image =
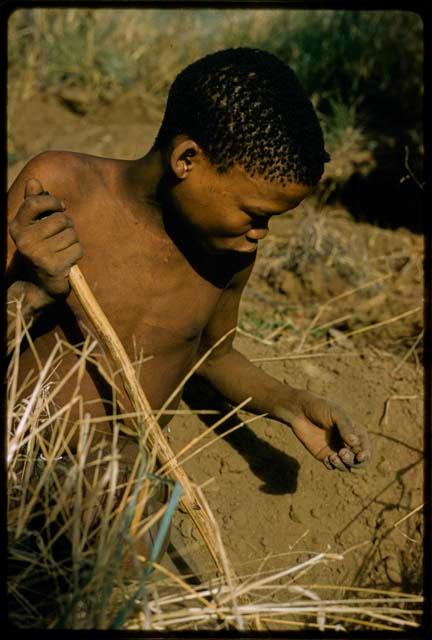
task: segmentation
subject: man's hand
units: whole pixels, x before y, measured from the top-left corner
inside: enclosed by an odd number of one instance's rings
[[[44,191],[43,187],[37,179],[29,179],[26,184],[24,201],[9,226],[10,234],[15,243],[20,256],[24,259],[25,273],[21,275],[23,279],[35,283],[41,290],[41,296],[53,301],[59,298],[66,297],[70,290],[70,285],[67,277],[70,269],[82,256],[82,249],[71,219],[65,212],[65,206],[63,202]]]
[[[337,469],[341,471],[347,471],[365,465],[370,457],[370,449],[367,434],[365,430],[353,425],[343,410],[337,405],[305,390],[296,390],[295,401],[286,409],[278,410],[284,422],[291,426],[295,435],[316,459],[323,462],[328,469]]]

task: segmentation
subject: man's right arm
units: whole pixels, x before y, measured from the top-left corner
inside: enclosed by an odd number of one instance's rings
[[[50,306],[59,299],[63,299],[68,295],[70,288],[68,277],[69,269],[82,255],[82,250],[71,219],[65,212],[65,205],[59,199],[45,191],[44,187],[38,178],[45,180],[45,176],[53,163],[53,154],[42,154],[29,162],[13,184],[8,194],[8,249],[6,283],[8,295],[8,306],[12,313],[8,313],[8,344],[14,333],[15,322],[13,308],[17,300],[21,300],[21,313],[26,324],[30,324]],[[52,170],[49,177],[52,185]]]

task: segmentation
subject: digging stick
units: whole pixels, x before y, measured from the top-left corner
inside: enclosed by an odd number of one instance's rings
[[[222,560],[218,551],[217,537],[214,530],[215,525],[211,521],[208,514],[209,508],[201,492],[197,492],[182,467],[177,465],[175,456],[152,412],[152,409],[136,375],[135,370],[122,344],[89,287],[78,266],[74,265],[70,271],[69,279],[74,292],[90,320],[93,324],[102,343],[109,353],[115,364],[120,370],[124,386],[135,411],[144,413],[149,424],[148,443],[148,449],[156,452],[157,459],[161,465],[167,465],[167,470],[172,476],[182,486],[183,494],[181,501],[186,511],[199,531],[219,571],[223,574],[229,570],[233,578],[235,575],[232,567],[227,567],[226,558]]]

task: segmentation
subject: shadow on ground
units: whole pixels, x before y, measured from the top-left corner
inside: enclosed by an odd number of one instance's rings
[[[226,442],[236,450],[248,463],[252,472],[265,483],[259,488],[262,492],[275,495],[290,494],[295,493],[297,486],[297,479],[300,466],[296,459],[275,448],[255,434],[251,428],[246,425],[224,437]],[[216,392],[201,379],[195,377],[185,385],[183,399],[191,410],[213,409],[219,411],[223,416],[232,409]],[[227,420],[214,431],[218,435],[223,434],[243,420],[238,414],[234,414],[231,418]],[[200,415],[198,419],[209,428],[215,421],[215,416]]]

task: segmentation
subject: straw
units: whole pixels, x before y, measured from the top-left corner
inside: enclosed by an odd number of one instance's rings
[[[141,410],[146,414],[149,427],[147,437],[147,446],[154,451],[162,465],[171,465],[175,457],[157,421],[159,416],[167,407],[178,391],[173,392],[155,418],[150,405],[144,392],[137,379],[135,371],[124,348],[97,302],[78,267],[74,265],[71,270],[69,276],[72,287],[80,302],[92,321],[100,338],[114,361],[120,369],[125,388],[135,410]],[[216,565],[220,571],[224,571],[224,564],[218,554],[216,539],[218,535],[217,527],[215,522],[211,523],[204,506],[197,497],[197,491],[181,467],[177,467],[169,471],[177,482],[182,486],[184,493],[182,500],[182,504],[198,529]],[[218,346],[235,328],[219,340],[196,364],[192,371],[184,378],[186,379],[203,363],[210,351]]]
[[[395,322],[410,315],[412,315],[422,310],[422,305],[415,308],[388,319],[348,332],[334,338],[322,341],[313,346],[310,347],[303,352],[303,354],[316,350],[323,346],[328,346],[345,338],[367,332]],[[251,359],[251,362],[264,362],[294,359],[296,354],[288,354],[288,355],[272,357],[257,358]]]

